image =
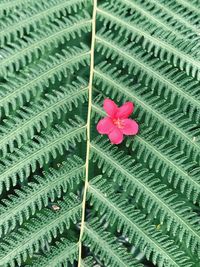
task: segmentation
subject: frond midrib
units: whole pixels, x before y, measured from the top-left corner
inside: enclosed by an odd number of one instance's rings
[[[92,101],[92,89],[93,85],[94,67],[94,57],[95,47],[96,27],[96,22],[97,4],[97,0],[93,0],[92,22],[92,24],[91,43],[90,58],[90,70],[89,74],[88,93],[88,102],[87,125],[86,131],[87,131],[86,152],[85,174],[84,188],[83,193],[82,208],[81,225],[80,227],[79,244],[78,267],[82,266],[81,265],[82,259],[82,240],[84,233],[85,220],[86,206],[87,194],[87,190],[89,178],[89,170],[90,150],[90,141],[91,135],[90,137],[91,125],[91,121]]]

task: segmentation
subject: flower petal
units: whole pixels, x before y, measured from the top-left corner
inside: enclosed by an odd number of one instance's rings
[[[113,118],[118,110],[118,107],[115,103],[115,102],[110,99],[106,99],[105,98],[103,107],[109,117]]]
[[[109,134],[108,136],[112,144],[120,144],[123,140],[123,134],[116,126]]]
[[[138,133],[139,127],[137,122],[131,119],[124,119],[123,122],[123,127],[124,125],[123,129],[121,129],[123,133],[123,134],[128,135],[136,135]]]
[[[108,117],[106,117],[102,119],[98,122],[97,127],[97,131],[101,134],[109,134],[115,126],[113,123],[112,119]]]
[[[124,104],[120,107],[119,107],[117,112],[116,117],[121,119],[125,119],[129,117],[133,111],[134,110],[134,106],[132,102],[127,102]]]

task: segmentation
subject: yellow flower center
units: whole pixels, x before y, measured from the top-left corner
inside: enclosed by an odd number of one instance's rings
[[[124,127],[124,123],[122,119],[121,121],[118,117],[118,119],[113,119],[113,121],[114,125],[118,127],[119,129],[123,129]]]

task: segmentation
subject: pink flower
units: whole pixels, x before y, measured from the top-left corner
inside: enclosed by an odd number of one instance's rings
[[[138,132],[138,126],[137,122],[133,120],[128,118],[131,114],[133,111],[134,107],[132,102],[127,102],[120,107],[118,107],[115,103],[115,102],[110,99],[106,99],[105,98],[103,107],[107,114],[107,116],[99,121],[97,125],[97,131],[101,134],[107,134],[112,144],[120,144],[123,140],[124,135],[136,135]]]

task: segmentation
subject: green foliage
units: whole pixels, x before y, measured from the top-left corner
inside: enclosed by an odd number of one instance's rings
[[[37,96],[39,89],[40,95],[51,84],[55,84],[56,80],[62,80],[63,75],[65,78],[70,77],[70,73],[72,73],[76,70],[82,66],[85,67],[89,61],[89,53],[88,49],[84,48],[80,48],[74,47],[75,48],[70,48],[70,52],[62,49],[62,54],[57,54],[52,56],[48,59],[41,59],[39,63],[26,68],[25,74],[20,72],[18,77],[12,76],[6,84],[2,83],[0,89],[1,87],[1,93],[0,106],[3,114],[9,115],[10,110],[15,110],[18,105],[21,106],[26,103],[29,102],[32,98]]]
[[[37,260],[33,261],[32,265],[30,266],[39,267],[48,267],[50,266],[55,267],[70,266],[70,263],[73,263],[78,256],[78,247],[77,243],[71,242],[66,239],[61,239],[61,241],[60,242],[56,242],[55,246],[51,248],[49,252],[44,254],[45,255],[41,257]],[[68,262],[66,265],[66,261]]]
[[[28,5],[25,10],[26,11],[15,12],[9,17],[8,21],[2,23],[2,27],[0,33],[0,46],[3,47],[8,43],[15,41],[20,37],[21,38],[30,33],[32,29],[36,29],[43,25],[50,26],[51,22],[62,16],[70,13],[74,11],[76,12],[78,8],[83,7],[85,0],[69,0],[64,2],[61,0],[54,0],[52,1],[46,1],[36,2],[32,5]]]
[[[44,99],[42,99],[36,103],[32,103],[31,107],[27,106],[23,107],[18,111],[16,111],[15,115],[4,121],[1,130],[1,134],[2,138],[0,142],[0,147],[2,150],[4,156],[6,155],[8,148],[12,153],[14,150],[14,140],[19,148],[26,142],[34,137],[36,131],[40,132],[42,127],[47,128],[50,122],[51,124],[55,116],[60,119],[62,115],[62,112],[66,113],[72,110],[73,106],[77,107],[79,102],[84,103],[87,98],[87,86],[83,81],[82,84],[78,83],[73,86],[60,87],[58,91],[53,91],[53,94],[46,95]]]
[[[89,15],[85,14],[84,18],[77,16],[73,17],[69,19],[64,18],[63,21],[57,20],[54,22],[57,23],[52,25],[47,29],[39,28],[37,32],[34,32],[24,40],[20,39],[18,43],[14,44],[11,43],[8,48],[4,48],[1,53],[2,58],[1,67],[1,71],[6,73],[6,70],[10,70],[11,72],[19,70],[21,66],[22,67],[26,66],[27,63],[31,63],[34,58],[38,58],[40,54],[44,54],[47,51],[59,46],[60,43],[64,43],[71,38],[75,39],[77,36],[81,36],[83,31],[84,33],[90,30],[90,26]]]
[[[99,227],[96,219],[91,225],[86,224],[84,234],[83,243],[90,248],[90,250],[102,260],[106,266],[115,266],[119,267],[132,266],[140,266],[142,265],[136,263],[129,253],[125,250],[121,248],[119,244],[116,244],[116,240],[112,236],[112,235],[106,232],[105,233],[105,229]]]
[[[0,167],[1,172],[0,177],[0,187],[1,193],[3,189],[3,185],[5,185],[6,190],[9,190],[12,182],[12,186],[15,186],[17,182],[17,178],[19,177],[21,182],[37,169],[37,163],[41,169],[45,164],[47,164],[51,158],[55,159],[58,154],[63,155],[64,150],[69,150],[71,146],[75,145],[76,143],[81,141],[85,136],[85,126],[82,121],[72,122],[73,126],[63,123],[62,128],[59,124],[56,128],[51,130],[51,133],[46,133],[36,138],[36,141],[30,141],[30,143],[25,144],[21,150],[17,150],[6,158],[2,160],[2,163]]]
[[[14,262],[16,261],[18,265],[21,265],[21,262],[26,260],[28,256],[32,256],[34,252],[38,252],[39,248],[41,249],[45,249],[46,244],[50,243],[54,237],[55,239],[59,233],[62,234],[65,229],[69,229],[71,222],[76,223],[80,215],[81,210],[81,206],[79,202],[77,203],[76,199],[70,201],[68,197],[67,202],[58,203],[60,206],[59,216],[55,216],[53,211],[45,209],[40,213],[39,213],[27,223],[26,223],[16,231],[7,236],[4,241],[2,238],[2,249],[0,255],[1,264],[4,266],[15,266]]]
[[[100,177],[93,179],[90,184],[88,189],[90,198],[91,198],[90,202],[95,208],[97,210],[102,214],[106,214],[108,222],[109,220],[110,225],[117,224],[116,228],[118,232],[122,232],[123,236],[128,236],[129,242],[133,243],[143,251],[144,250],[147,257],[148,258],[152,257],[154,265],[159,261],[161,265],[172,266],[176,265],[175,262],[179,264],[176,266],[193,266],[188,261],[187,257],[184,257],[184,253],[180,251],[176,250],[176,246],[174,246],[173,241],[168,238],[167,236],[163,236],[160,232],[156,227],[152,225],[148,218],[133,206],[129,205],[130,203],[119,194],[115,194],[114,190],[106,184],[106,180],[103,180],[101,176]],[[169,253],[176,252],[175,256],[171,257]],[[175,259],[176,255],[178,257]]]
[[[35,214],[37,210],[40,210],[44,207],[48,206],[49,200],[53,202],[64,193],[73,189],[75,185],[80,183],[84,176],[84,166],[82,160],[75,155],[61,165],[58,170],[51,169],[46,173],[44,173],[44,176],[35,176],[34,178],[35,182],[29,183],[28,186],[24,186],[21,190],[15,190],[14,195],[8,195],[7,199],[3,200],[3,205],[1,205],[1,214],[0,225],[1,233],[5,234],[9,231],[14,230],[17,224],[22,225],[24,221],[29,219],[33,215]]]
[[[180,267],[199,267],[200,255],[200,226],[199,222],[200,188],[200,80],[199,28],[200,8],[198,0],[39,0],[0,0],[0,169],[0,266],[5,267],[129,267]],[[106,115],[102,107],[105,98],[113,99],[120,106],[126,101],[132,101],[134,105],[134,113],[130,116],[139,123],[139,135],[125,137],[123,143],[117,146],[110,144],[107,136],[100,136],[96,129],[97,122]]]

